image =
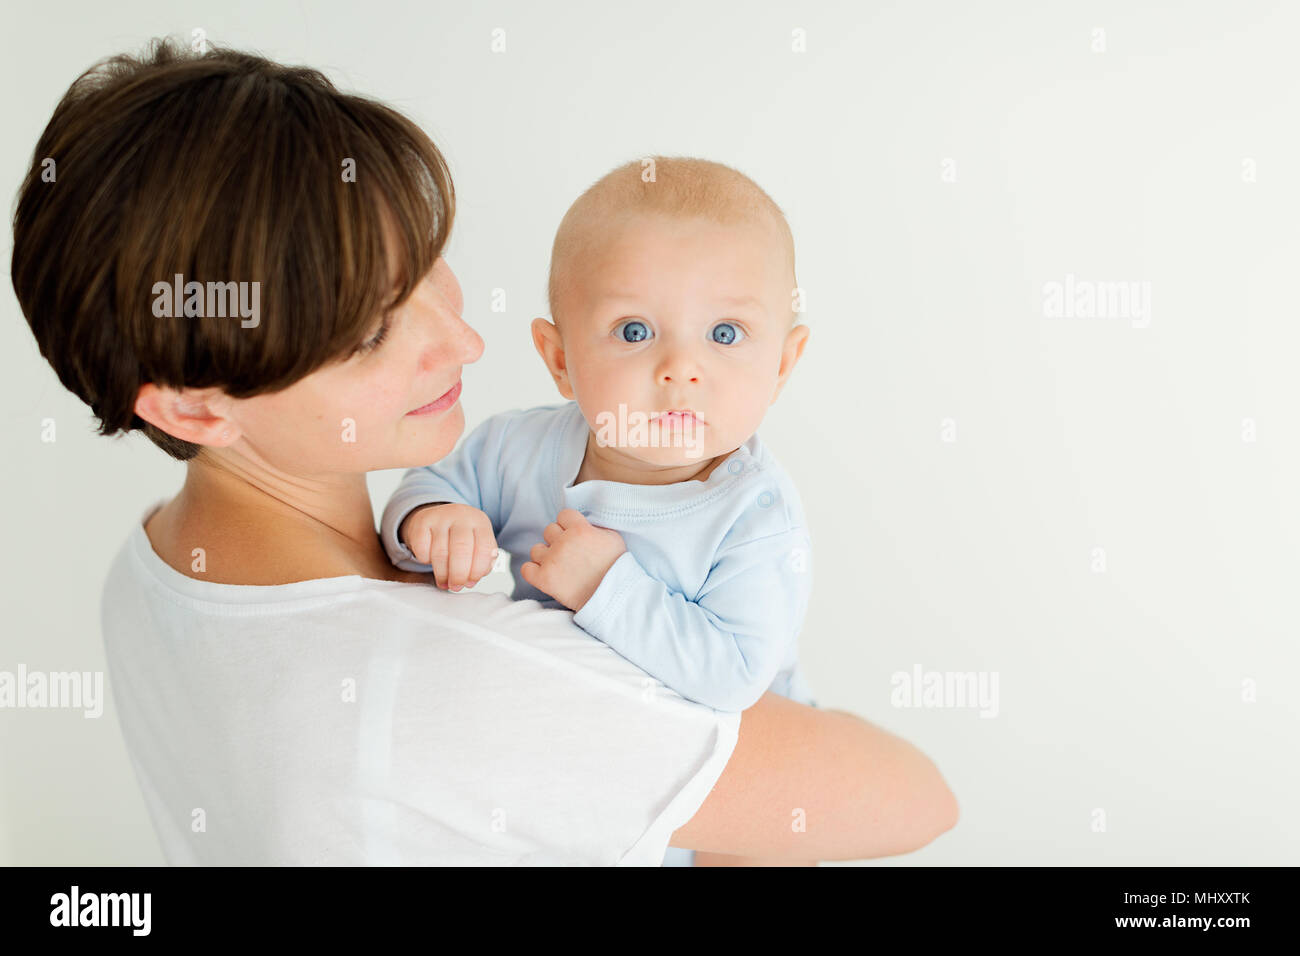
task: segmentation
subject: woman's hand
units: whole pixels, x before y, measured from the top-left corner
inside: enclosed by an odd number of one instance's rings
[[[464,504],[452,503],[438,503],[422,506],[406,516],[399,529],[399,536],[418,562],[431,565],[437,587],[454,591],[473,586],[492,569],[498,550],[490,519],[483,511]]]

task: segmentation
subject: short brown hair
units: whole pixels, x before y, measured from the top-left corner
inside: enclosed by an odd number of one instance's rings
[[[752,179],[735,168],[714,161],[692,157],[654,155],[626,162],[602,176],[576,199],[563,218],[554,238],[548,282],[548,304],[557,323],[561,295],[567,286],[574,263],[604,242],[603,230],[629,215],[652,213],[672,217],[700,217],[726,225],[763,221],[771,224],[787,256],[792,274],[794,270],[794,242],[786,217],[774,200]]]
[[[11,274],[17,296],[41,351],[64,385],[90,406],[104,435],[139,429],[174,458],[190,460],[200,447],[172,437],[134,414],[140,385],[217,387],[236,399],[279,390],[355,350],[383,310],[404,301],[442,253],[454,218],[455,192],[444,156],[413,121],[377,100],[341,92],[318,70],[279,64],[254,54],[216,47],[200,54],[169,38],[158,38],[140,56],[119,55],[98,62],[71,84],[40,138],[16,203]],[[237,317],[156,317],[151,306],[153,285],[179,274],[196,282],[258,282],[261,320],[246,329]],[[402,248],[385,249],[384,222],[392,222]],[[390,254],[400,258],[400,282],[391,286]]]

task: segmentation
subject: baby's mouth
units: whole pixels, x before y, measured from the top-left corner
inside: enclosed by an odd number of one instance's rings
[[[682,425],[689,422],[695,425],[703,425],[707,424],[698,414],[689,409],[673,409],[652,415],[650,420],[658,422],[662,425]]]

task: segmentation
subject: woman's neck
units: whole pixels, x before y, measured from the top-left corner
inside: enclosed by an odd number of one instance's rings
[[[320,478],[278,475],[257,467],[233,454],[210,459],[203,454],[188,463],[185,483],[178,495],[152,516],[144,528],[156,552],[170,565],[185,575],[214,583],[268,585],[357,574],[367,577],[399,581],[425,580],[425,576],[400,571],[389,562],[374,527],[374,519],[364,474],[333,475]]]

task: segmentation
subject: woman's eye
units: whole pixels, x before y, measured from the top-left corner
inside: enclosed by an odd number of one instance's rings
[[[722,322],[714,326],[710,333],[711,340],[720,344],[729,345],[744,339],[745,334],[739,327],[731,323]]]
[[[650,330],[646,324],[638,320],[630,320],[619,325],[616,329],[614,334],[622,341],[630,343],[642,342],[652,337]]]
[[[383,342],[389,331],[391,326],[391,314],[385,317],[378,331],[370,338],[357,347],[356,353],[363,354],[371,352],[379,346]]]

